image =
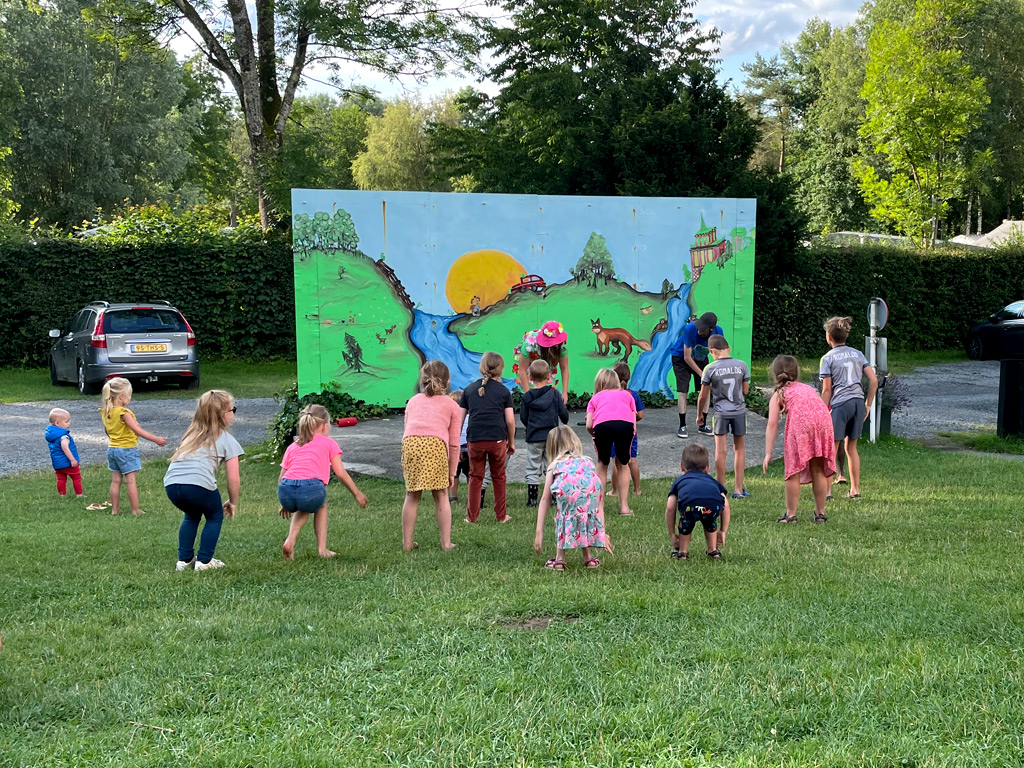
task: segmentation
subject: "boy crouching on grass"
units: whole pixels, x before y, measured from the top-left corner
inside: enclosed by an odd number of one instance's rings
[[[707,555],[714,560],[720,560],[722,556],[720,549],[724,544],[730,517],[730,509],[725,487],[708,473],[709,465],[709,453],[701,444],[689,444],[682,452],[681,468],[684,473],[674,483],[668,496],[665,517],[668,530],[673,546],[672,559],[689,560],[689,545],[692,532],[698,521],[702,524],[705,534]]]

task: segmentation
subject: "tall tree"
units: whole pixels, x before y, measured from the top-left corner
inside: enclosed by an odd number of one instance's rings
[[[303,0],[294,3],[281,0],[151,0],[104,0],[114,21],[144,5],[149,12],[149,24],[159,24],[188,35],[226,79],[236,95],[245,126],[262,222],[268,227],[273,214],[265,186],[282,147],[287,123],[306,68],[315,62],[337,73],[342,65],[361,64],[389,77],[405,74],[421,77],[436,73],[452,65],[465,67],[477,48],[475,29],[478,22],[466,0],[444,6],[436,0],[404,0],[398,3],[381,0]]]
[[[741,101],[761,118],[763,139],[758,153],[763,157],[771,157],[771,166],[781,173],[785,168],[789,140],[798,127],[799,117],[797,111],[798,85],[793,73],[776,55],[766,60],[758,52],[753,62],[741,66],[746,75]]]
[[[12,52],[15,44],[8,31],[8,23],[4,6],[0,3],[0,228],[12,219],[18,207],[12,196],[12,172],[8,164],[8,159],[11,153],[11,146],[17,138],[18,130],[17,124],[13,117],[14,110],[22,102],[22,91],[16,75],[15,61]]]
[[[901,231],[927,245],[933,245],[950,200],[958,196],[965,183],[969,167],[978,161],[978,153],[965,153],[962,141],[978,124],[989,99],[983,82],[965,61],[960,44],[969,15],[977,8],[977,0],[917,0],[914,16],[908,24],[885,20],[872,34],[867,47],[868,62],[862,94],[866,101],[866,119],[860,133],[869,140],[882,168],[860,161],[854,165],[866,198],[872,204],[872,215],[881,221],[894,223]]]

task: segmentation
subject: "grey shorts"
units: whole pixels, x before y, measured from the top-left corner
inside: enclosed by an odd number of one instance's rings
[[[840,441],[846,438],[856,440],[861,437],[865,420],[866,406],[864,400],[858,397],[844,402],[831,408],[831,415],[834,432],[835,440]]]
[[[713,417],[713,435],[726,435],[731,432],[734,436],[745,436],[746,432],[746,418],[745,414],[733,416],[720,416],[716,414]]]
[[[126,448],[108,447],[107,457],[108,469],[114,472],[118,472],[122,474],[129,474],[141,470],[141,462],[138,447]]]

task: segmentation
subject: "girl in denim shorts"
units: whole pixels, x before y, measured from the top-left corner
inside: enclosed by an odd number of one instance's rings
[[[327,549],[327,522],[326,489],[332,469],[337,477],[353,495],[360,507],[365,509],[368,499],[357,487],[343,466],[341,449],[335,441],[328,437],[330,416],[326,408],[320,405],[309,405],[299,414],[298,439],[288,447],[283,458],[278,490],[282,518],[291,520],[290,528],[282,550],[284,559],[293,559],[297,537],[311,515],[314,519],[314,529],[319,555],[325,558],[334,557],[337,553]]]
[[[126,485],[132,514],[137,516],[143,514],[139,504],[136,474],[142,467],[137,445],[140,437],[164,447],[168,438],[153,435],[140,427],[132,410],[127,407],[132,398],[132,385],[126,378],[117,377],[109,380],[104,384],[102,392],[103,406],[100,411],[104,428],[108,437],[108,450],[107,455],[108,467],[112,472],[112,480],[110,488],[111,514],[118,515],[120,511],[120,493],[122,482]]]

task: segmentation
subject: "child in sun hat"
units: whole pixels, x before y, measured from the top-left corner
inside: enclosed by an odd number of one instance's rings
[[[569,363],[567,349],[567,334],[562,324],[556,321],[547,321],[539,329],[528,331],[524,336],[521,344],[513,350],[513,369],[521,389],[525,393],[529,388],[529,366],[534,360],[541,359],[548,363],[552,372],[549,384],[560,390],[563,402],[567,404],[569,387]]]

